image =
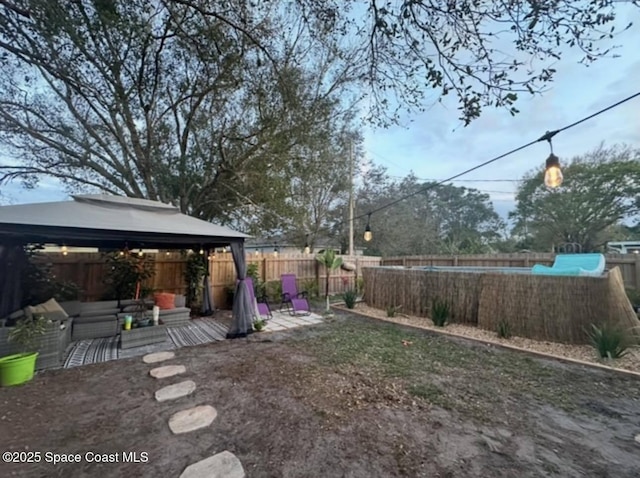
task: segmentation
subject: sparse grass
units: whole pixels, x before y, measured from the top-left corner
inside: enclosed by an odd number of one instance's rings
[[[436,405],[446,409],[451,409],[451,404],[446,395],[438,386],[432,383],[423,383],[419,384],[412,384],[408,386],[408,392],[414,396],[425,400],[434,405]]]
[[[393,305],[386,308],[387,317],[393,318],[394,317],[395,317],[400,307]]]
[[[563,366],[554,367],[518,353],[468,344],[391,324],[369,322],[351,318],[347,321],[339,321],[310,339],[303,339],[305,350],[315,355],[321,367],[330,367],[333,371],[347,370],[363,370],[382,381],[389,380],[400,380],[408,394],[436,405],[465,412],[476,418],[491,419],[490,411],[503,402],[533,399],[569,410],[577,410],[577,399],[584,381],[578,372]]]

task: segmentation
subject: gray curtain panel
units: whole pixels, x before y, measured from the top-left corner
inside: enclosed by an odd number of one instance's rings
[[[210,284],[209,275],[211,264],[208,258],[211,251],[207,250],[205,255],[207,263],[206,272],[203,279],[203,290],[202,311],[201,309],[202,315],[212,315],[215,310],[213,298],[211,292]]]
[[[249,291],[245,280],[246,276],[246,261],[244,247],[244,241],[230,243],[238,280],[235,291],[233,303],[232,322],[226,338],[233,338],[244,337],[253,332],[253,326],[252,322],[253,312]]]
[[[215,310],[214,305],[213,298],[210,289],[210,285],[209,276],[207,273],[203,279],[203,294],[202,309],[201,311],[203,316],[208,316],[213,314]]]

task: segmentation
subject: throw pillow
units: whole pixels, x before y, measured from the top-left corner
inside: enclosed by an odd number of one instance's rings
[[[154,297],[156,305],[162,310],[173,309],[175,308],[175,294],[167,293],[155,293]]]
[[[58,303],[54,298],[42,303],[35,306],[27,306],[25,310],[27,314],[32,316],[36,314],[44,316],[47,319],[54,321],[56,320],[63,321],[68,319],[68,315],[62,307]]]

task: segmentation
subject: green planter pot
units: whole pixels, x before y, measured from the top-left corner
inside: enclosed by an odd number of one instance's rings
[[[33,353],[27,353],[11,355],[0,358],[0,386],[10,386],[22,384],[29,381],[33,378],[38,352]]]

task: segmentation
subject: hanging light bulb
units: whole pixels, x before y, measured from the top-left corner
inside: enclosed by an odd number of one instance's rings
[[[274,257],[277,257],[279,252],[279,246],[278,248],[277,244],[274,244],[274,248],[273,253]]]
[[[308,241],[309,234],[306,234],[304,249],[304,254],[310,254],[310,247]]]
[[[200,255],[204,255],[204,249],[201,247],[199,251],[199,253]]]
[[[122,257],[126,254],[125,253],[124,250],[120,250],[119,252],[119,256]]]
[[[556,130],[554,131],[548,131],[537,141],[542,141],[546,140],[549,144],[550,150],[550,154],[546,161],[544,179],[544,184],[549,188],[557,188],[563,183],[563,177],[558,157],[554,155],[553,149],[552,138],[560,131]]]
[[[143,255],[143,250],[140,248],[137,254],[139,256],[137,257],[142,257]]]
[[[255,254],[257,257],[260,253],[258,249],[255,250]]]
[[[68,250],[66,245],[62,245],[61,250],[63,256],[66,256],[68,254]]]
[[[544,180],[545,185],[550,188],[557,188],[562,184],[563,180],[563,175],[560,167],[559,158],[552,153],[551,153],[546,162]]]
[[[371,229],[370,224],[371,213],[368,213],[367,222],[365,229],[364,236],[364,240],[368,242],[372,240],[372,233]]]

